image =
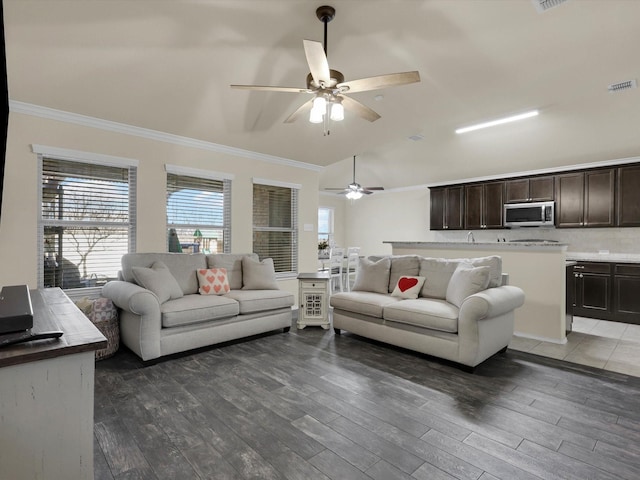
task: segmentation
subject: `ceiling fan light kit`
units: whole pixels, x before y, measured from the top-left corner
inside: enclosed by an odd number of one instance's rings
[[[329,125],[331,121],[338,122],[344,120],[345,111],[353,113],[370,122],[376,121],[381,116],[365,105],[344,94],[379,89],[419,82],[420,78],[418,71],[389,74],[349,81],[345,82],[344,75],[340,72],[329,68],[327,57],[327,24],[335,18],[335,8],[326,5],[316,8],[316,16],[324,25],[324,44],[319,42],[305,39],[303,43],[306,58],[310,72],[307,76],[305,88],[252,85],[231,85],[231,88],[290,93],[304,93],[311,94],[315,97],[302,105],[286,119],[284,123],[291,123],[298,119],[303,113],[309,110],[309,122],[314,123],[324,123],[324,135],[330,134]]]

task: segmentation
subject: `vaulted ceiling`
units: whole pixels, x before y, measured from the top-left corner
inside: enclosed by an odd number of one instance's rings
[[[331,68],[341,71],[348,80],[387,73],[419,70],[421,83],[351,95],[383,116],[373,124],[347,113],[344,122],[333,124],[330,136],[323,136],[322,127],[302,119],[290,125],[282,122],[309,97],[305,94],[231,90],[229,84],[254,84],[305,87],[307,68],[302,39],[323,40],[323,27],[314,10],[327,2],[308,0],[82,0],[3,0],[10,99],[324,166],[321,184],[339,186],[351,179],[351,155],[359,155],[358,180],[362,183],[399,187],[463,178],[507,173],[640,155],[640,88],[609,94],[607,85],[640,78],[640,0],[572,0],[539,14],[530,0],[335,0],[336,17],[328,26],[328,57]],[[535,108],[541,110],[537,118],[458,136],[455,128]]]

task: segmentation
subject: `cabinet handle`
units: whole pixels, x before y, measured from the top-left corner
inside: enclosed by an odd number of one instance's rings
[[[586,267],[583,265],[576,265],[575,264],[574,269],[583,269]]]
[[[583,278],[583,274],[582,273],[578,275],[580,276],[578,277]]]

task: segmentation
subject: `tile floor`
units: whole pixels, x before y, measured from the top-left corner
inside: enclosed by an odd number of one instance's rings
[[[640,377],[640,325],[627,324],[579,317],[574,317],[573,330],[567,337],[567,343],[562,345],[514,336],[509,348],[538,355],[625,374]]]

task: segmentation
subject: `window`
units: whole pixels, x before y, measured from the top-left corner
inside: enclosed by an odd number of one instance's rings
[[[167,247],[169,252],[212,253],[230,253],[231,241],[231,179],[206,178],[215,175],[211,172],[202,171],[200,175],[196,176],[173,173],[187,171],[179,167],[174,167],[167,165]]]
[[[322,242],[326,242],[327,246],[331,245],[333,243],[334,229],[334,212],[333,208],[325,207],[319,207],[318,212],[318,240],[319,246]]]
[[[109,280],[116,279],[121,266],[121,255],[135,250],[135,200],[136,166],[114,166],[75,160],[52,158],[40,155],[39,164],[41,183],[41,216],[39,224],[39,274],[38,282],[40,287],[60,287],[64,289],[101,286]]]
[[[265,258],[272,258],[277,276],[281,278],[296,275],[298,267],[297,211],[298,205],[298,192],[299,186],[254,179],[253,192],[253,250],[261,260]]]

